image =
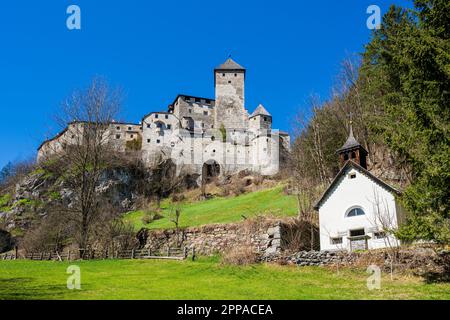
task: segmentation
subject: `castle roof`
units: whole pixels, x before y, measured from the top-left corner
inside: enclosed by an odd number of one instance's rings
[[[262,104],[259,104],[259,105],[251,115],[250,118],[254,117],[258,115],[271,116],[271,114],[266,110]]]
[[[240,65],[237,63],[230,57],[222,64],[215,68],[216,72],[218,70],[233,70],[237,71],[242,70],[240,71],[245,71],[245,68]]]
[[[352,124],[350,124],[350,131],[347,140],[341,148],[336,151],[339,153],[343,151],[355,148],[361,148],[365,150],[361,144],[356,140],[353,133]]]

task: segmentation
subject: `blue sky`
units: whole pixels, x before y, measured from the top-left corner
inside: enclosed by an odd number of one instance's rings
[[[371,34],[366,25],[366,8],[372,4],[380,5],[383,14],[391,4],[410,5],[407,0],[280,1],[187,1],[143,1],[134,0],[120,1],[93,0],[24,1],[1,1],[0,8],[0,106],[2,122],[0,129],[0,168],[8,162],[33,156],[40,142],[60,130],[51,120],[61,101],[74,89],[85,87],[95,75],[101,75],[114,85],[120,85],[126,94],[121,120],[137,122],[148,112],[165,109],[178,93],[214,98],[213,68],[224,61],[229,54],[239,63],[247,68],[246,95],[246,107],[251,113],[260,102],[273,114],[275,128],[290,130],[291,120],[298,110],[304,107],[311,93],[327,98],[342,59],[362,51]],[[82,30],[69,31],[66,26],[66,8],[74,3],[81,8]]]

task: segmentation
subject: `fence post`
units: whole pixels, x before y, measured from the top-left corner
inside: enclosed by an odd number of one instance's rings
[[[184,247],[184,259],[187,259],[188,255],[188,248],[186,247]]]
[[[40,259],[42,262],[43,258],[43,252],[41,252]]]
[[[168,246],[167,252],[167,256],[170,257],[170,246]]]
[[[192,249],[192,261],[195,261],[196,257],[196,253],[195,248],[194,246]]]
[[[136,250],[132,249],[131,254],[131,259],[134,259],[135,257],[135,251]]]
[[[15,246],[15,260],[19,259],[18,258],[18,246]]]

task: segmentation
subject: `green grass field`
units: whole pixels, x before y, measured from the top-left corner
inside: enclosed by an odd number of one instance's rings
[[[426,284],[421,279],[413,277],[404,277],[392,280],[388,275],[382,275],[381,290],[369,291],[366,286],[367,274],[363,271],[343,270],[338,275],[337,271],[317,267],[297,268],[292,266],[260,265],[242,267],[221,265],[216,258],[203,258],[198,261],[116,260],[71,262],[81,268],[81,290],[68,290],[66,286],[67,277],[66,270],[69,264],[65,262],[9,261],[0,261],[0,299],[145,299],[160,300],[171,299],[180,300],[203,299],[247,299],[252,300],[267,299],[272,300],[281,299],[450,299],[450,284]]]
[[[297,206],[295,197],[284,194],[282,185],[274,188],[258,191],[241,195],[236,197],[216,198],[209,200],[184,204],[182,208],[180,223],[181,227],[197,226],[218,223],[228,223],[242,221],[243,219],[242,215],[248,218],[258,215],[289,216],[295,216],[297,211]],[[173,228],[174,224],[167,218],[169,203],[166,201],[162,203],[162,214],[164,218],[154,221],[146,225],[142,221],[144,211],[137,211],[126,214],[123,220],[133,223],[138,230],[144,227],[151,229],[158,229]]]

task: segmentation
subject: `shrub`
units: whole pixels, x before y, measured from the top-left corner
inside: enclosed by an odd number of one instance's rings
[[[160,212],[148,210],[143,212],[145,213],[141,219],[144,225],[150,224],[152,222],[160,219],[164,217],[159,213]]]
[[[258,255],[254,251],[251,245],[247,244],[248,245],[235,246],[231,248],[225,252],[222,258],[222,263],[232,265],[247,265],[254,264],[258,262]]]

